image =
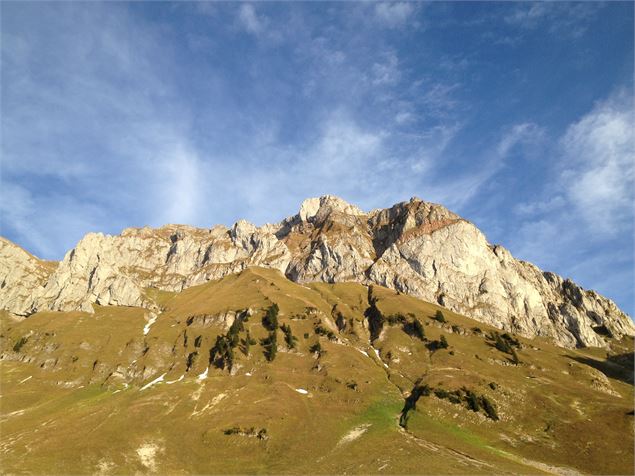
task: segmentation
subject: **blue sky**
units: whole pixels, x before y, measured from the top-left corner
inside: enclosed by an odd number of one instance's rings
[[[441,3],[80,3],[2,2],[2,164],[0,181],[2,234],[42,258],[59,259],[88,231],[119,233],[124,227],[181,223],[205,226],[245,218],[261,225],[295,213],[304,197],[332,193],[368,210],[416,197],[443,204],[477,224],[493,243],[503,244],[518,257],[573,279],[610,297],[632,316],[634,311],[633,206],[633,3],[591,3]]]

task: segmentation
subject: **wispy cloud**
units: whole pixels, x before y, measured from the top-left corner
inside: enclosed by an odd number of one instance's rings
[[[497,148],[497,152],[499,156],[504,157],[508,155],[512,149],[519,146],[526,147],[537,146],[544,140],[545,134],[544,129],[534,123],[521,123],[513,126],[505,133],[499,142]]]
[[[379,22],[383,25],[390,28],[396,28],[405,24],[415,11],[415,4],[411,2],[380,2],[375,5],[375,15]]]
[[[596,233],[610,234],[622,232],[627,225],[632,226],[632,208],[635,198],[635,122],[632,109],[633,99],[628,93],[621,92],[604,101],[597,104],[594,109],[577,122],[569,127],[561,142],[564,158],[560,174],[559,181],[570,202]]]
[[[238,17],[241,24],[249,33],[252,33],[257,35],[263,32],[268,21],[266,18],[258,15],[253,4],[246,3],[241,5],[239,10]]]
[[[512,11],[505,16],[505,20],[508,24],[528,30],[535,29],[542,25],[546,26],[550,33],[573,38],[579,37],[587,31],[589,22],[599,9],[603,8],[603,2],[519,2],[514,5]]]

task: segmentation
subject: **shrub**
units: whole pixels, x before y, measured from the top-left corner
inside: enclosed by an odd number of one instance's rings
[[[309,348],[309,351],[312,353],[320,353],[322,352],[322,348],[320,342],[318,341]]]
[[[370,299],[370,305],[365,312],[365,316],[368,320],[371,341],[376,340],[379,336],[383,328],[384,320],[383,316],[379,310],[376,306],[376,299]],[[371,293],[372,288],[369,288],[369,296]]]
[[[438,347],[442,349],[447,349],[449,345],[444,335],[443,334],[440,338]]]
[[[278,317],[279,309],[278,305],[274,302],[267,310],[262,322],[263,322],[264,327],[270,331],[274,331],[278,326]]]
[[[499,418],[496,409],[494,405],[489,399],[488,397],[483,395],[480,400],[483,407],[486,413],[489,418],[496,421],[500,419]]]
[[[471,390],[467,390],[466,400],[469,409],[475,412],[479,412],[481,405],[480,407],[479,401],[477,397]]]
[[[28,337],[25,337],[23,336],[14,344],[13,349],[14,352],[19,352],[22,347],[27,343],[28,339]]]
[[[249,355],[251,345],[255,345],[257,343],[256,340],[251,337],[249,331],[247,331],[246,336],[242,341],[244,347],[244,351],[245,355]]]
[[[496,332],[494,335],[495,348],[502,352],[506,353],[511,354],[512,349],[507,341],[505,340]]]
[[[409,396],[405,400],[404,406],[402,410],[399,423],[403,428],[407,427],[408,414],[411,410],[416,408],[416,403],[420,397],[425,396],[429,396],[431,390],[428,385],[422,385],[416,384]]]
[[[395,325],[401,323],[405,323],[406,319],[404,315],[400,313],[396,313],[398,314],[391,315],[386,318],[386,322],[387,321],[389,325]]]
[[[268,337],[264,339],[261,339],[261,344],[264,348],[264,354],[266,359],[271,362],[275,359],[277,352],[277,334],[276,330],[271,330]]]
[[[198,354],[196,351],[191,353],[187,356],[186,363],[186,372],[190,370],[194,364],[197,358]]]
[[[450,395],[448,391],[444,389],[440,388],[436,389],[434,391],[435,396],[440,399],[447,399],[449,396]]]
[[[285,341],[289,349],[293,349],[296,345],[297,339],[296,337],[292,335],[292,333],[291,329],[289,325],[283,325],[280,327],[283,332],[285,336]]]
[[[346,329],[347,323],[342,313],[338,311],[337,312],[337,316],[336,321],[335,321],[339,331],[342,331]]]
[[[403,329],[408,335],[413,336],[425,342],[426,338],[424,329],[420,321],[414,316],[412,322],[405,322],[403,325]]]
[[[441,310],[437,310],[433,319],[441,323],[446,323],[447,321]]]
[[[303,339],[308,339],[309,337],[309,333],[304,333],[303,337],[305,338]]]

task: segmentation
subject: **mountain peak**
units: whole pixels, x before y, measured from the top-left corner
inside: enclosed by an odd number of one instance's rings
[[[335,212],[351,215],[365,215],[362,210],[339,197],[332,195],[325,195],[318,197],[305,199],[302,203],[299,212],[299,216],[302,221],[308,221],[317,215],[321,211],[328,213]]]

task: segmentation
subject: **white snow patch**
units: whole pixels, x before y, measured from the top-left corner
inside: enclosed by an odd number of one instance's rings
[[[122,389],[118,389],[114,391],[113,394],[115,394],[122,391],[120,390]]]
[[[142,465],[152,472],[156,472],[157,467],[155,459],[156,455],[159,450],[159,448],[156,444],[152,443],[145,443],[138,448],[136,452],[140,461]]]
[[[296,388],[295,391],[302,394],[306,394],[305,395],[309,393],[307,390],[300,388]]]
[[[358,349],[356,349],[357,351],[361,353],[367,357],[369,357],[369,355],[366,351]]]
[[[150,382],[141,388],[140,391],[142,391],[154,385],[155,384],[163,381],[166,374],[165,373],[161,375],[154,380]]]
[[[382,360],[380,356],[380,354],[378,350],[374,348],[373,349],[373,350],[378,358],[385,368],[388,368],[388,365],[384,362]]]
[[[245,375],[249,377],[250,377],[253,375],[249,372],[248,371]]]
[[[178,379],[170,381],[166,381],[165,383],[168,384],[173,384],[183,380],[184,379],[184,375],[181,375]]]
[[[204,372],[198,375],[197,379],[200,380],[204,380],[206,379],[208,375],[209,368],[210,367],[206,368]]]
[[[158,317],[156,314],[152,313],[150,318],[144,327],[143,332],[144,335],[147,335],[149,332],[151,327],[156,321]]]
[[[19,384],[21,384],[31,379],[32,377],[33,376],[29,376],[19,382]]]
[[[344,444],[348,443],[357,439],[364,433],[365,433],[372,424],[364,424],[354,428],[345,435],[341,439],[338,443],[338,446]]]

